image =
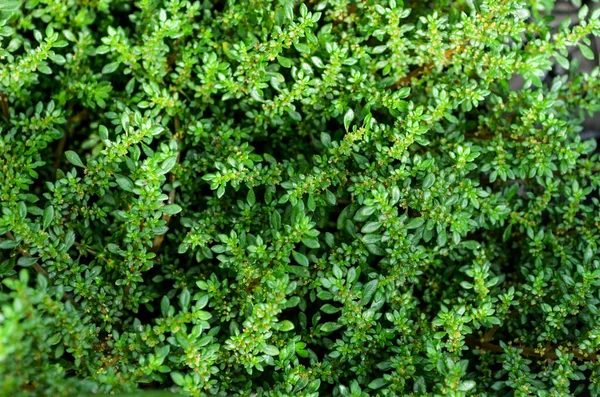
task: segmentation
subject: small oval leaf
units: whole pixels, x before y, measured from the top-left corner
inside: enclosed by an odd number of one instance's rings
[[[76,152],[70,150],[65,152],[65,156],[69,162],[70,163],[76,166],[83,167],[84,167],[84,165],[79,156]]]

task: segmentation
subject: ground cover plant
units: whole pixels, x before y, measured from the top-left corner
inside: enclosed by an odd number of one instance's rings
[[[201,0],[0,0],[0,395],[78,396],[88,393],[171,391],[182,395],[259,396],[528,396],[600,395],[599,165],[595,139],[580,139],[582,120],[600,109],[599,67],[583,73],[573,52],[596,62],[591,37],[600,35],[600,11],[594,2],[580,3],[577,17],[552,25],[553,0],[434,1],[368,0]]]

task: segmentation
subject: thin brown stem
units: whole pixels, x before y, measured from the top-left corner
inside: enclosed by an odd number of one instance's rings
[[[68,119],[67,124],[69,125],[68,129],[64,133],[56,149],[55,156],[54,169],[58,169],[60,165],[62,157],[67,141],[68,136],[71,135],[75,127],[75,124],[85,120],[89,117],[89,112],[86,108]]]
[[[90,254],[94,255],[98,258],[102,259],[105,263],[109,263],[107,259],[99,255],[98,251],[96,251],[88,247],[83,244],[76,242],[74,242],[74,245],[80,248],[85,249],[86,252]]]
[[[430,63],[425,65],[422,65],[412,71],[407,75],[401,78],[388,88],[397,88],[402,87],[406,85],[411,82],[412,78],[421,76],[434,65]],[[451,49],[447,50],[443,54],[447,62],[450,62],[452,54],[458,50],[456,47],[455,49]]]
[[[484,342],[490,342],[495,334],[499,329],[500,325],[496,324],[498,325],[495,325],[484,334],[483,339]],[[518,310],[515,309],[508,313],[508,315],[507,320],[514,317],[519,314]]]
[[[488,330],[484,335],[483,340],[484,342],[488,342],[492,340],[494,335],[497,331],[499,329],[499,325],[495,325],[495,326]]]
[[[521,350],[521,354],[528,357],[534,357],[549,360],[553,360],[559,357],[555,351],[560,350],[558,346],[554,348],[548,345],[543,349],[537,349],[525,346],[513,346]],[[499,345],[482,340],[476,338],[472,336],[467,336],[465,339],[467,346],[481,350],[496,353],[503,353],[506,351]],[[589,354],[576,349],[565,350],[566,353],[573,354],[574,357],[581,360],[596,361],[598,357],[596,353]]]
[[[40,265],[36,262],[32,267],[37,273],[41,274],[47,278],[48,278],[48,274],[46,270]],[[18,252],[22,255],[27,257],[31,257],[31,255],[26,251],[19,247],[17,247]],[[12,240],[15,240],[14,236],[10,231],[6,233],[7,237]]]
[[[4,93],[0,92],[0,105],[2,112],[3,115],[8,121],[9,117],[8,99]]]
[[[170,71],[172,68],[172,67],[176,60],[177,59],[178,51],[176,50],[170,55],[167,61],[167,67]]]
[[[478,338],[474,336],[467,336],[465,339],[467,346],[481,350],[496,353],[504,353],[505,351],[501,346],[490,342],[495,334],[499,329],[501,325],[495,325],[484,334],[482,338]],[[558,357],[555,351],[559,350],[559,346],[553,348],[548,340],[544,349],[535,349],[530,347],[518,345],[519,346],[513,346],[521,350],[521,354],[528,357],[535,357],[551,361]],[[567,353],[572,354],[576,359],[585,360],[596,361],[598,357],[598,354],[594,353],[589,354],[576,349],[567,350],[561,349]],[[519,311],[515,309],[508,314],[509,319],[518,315]]]
[[[176,188],[172,186],[175,181],[175,176],[171,171],[170,176],[170,180],[172,187],[171,191],[169,192],[169,196],[167,204],[172,204],[175,202],[176,194]],[[163,242],[166,234],[162,234],[155,237],[152,248],[152,252],[157,253],[159,249]],[[174,116],[174,134],[179,144],[180,139],[178,136],[178,131],[180,131],[180,121],[178,116]],[[167,214],[163,214],[163,220],[165,220],[168,225],[171,219],[171,215]],[[179,150],[176,161],[177,164],[180,160],[181,150]]]

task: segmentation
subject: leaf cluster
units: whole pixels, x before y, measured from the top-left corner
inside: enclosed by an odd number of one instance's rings
[[[600,67],[582,73],[573,51],[593,60],[592,37],[600,35],[600,10],[592,3],[579,7],[578,19],[552,25],[552,1],[488,0],[429,1],[375,0],[136,0],[2,0],[0,10],[0,395],[64,396],[161,390],[194,396],[409,396],[555,396],[600,394],[600,196],[600,162],[595,140],[580,139],[583,118],[600,110]]]

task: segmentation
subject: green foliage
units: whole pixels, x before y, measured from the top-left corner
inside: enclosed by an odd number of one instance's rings
[[[600,35],[600,10],[581,6],[578,21],[566,20],[553,30],[549,16],[553,1],[275,0],[138,0],[6,0],[0,1],[0,288],[0,396],[58,396],[169,390],[183,395],[262,396],[538,395],[600,395],[600,262],[599,161],[595,140],[580,140],[582,118],[600,110],[600,67],[583,74],[571,50],[593,60],[590,37]],[[558,65],[567,71],[563,76],[544,77]],[[522,88],[508,84],[514,76],[523,79]]]

